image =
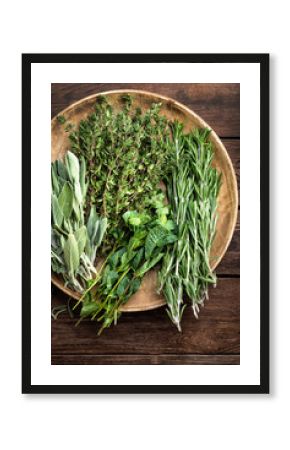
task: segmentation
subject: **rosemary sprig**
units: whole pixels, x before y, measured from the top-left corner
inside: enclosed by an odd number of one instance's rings
[[[163,290],[167,303],[167,313],[180,332],[182,315],[186,305],[183,299],[185,294],[189,297],[195,317],[198,318],[199,309],[208,295],[208,285],[216,285],[216,275],[211,271],[209,256],[212,243],[215,233],[217,215],[216,211],[217,205],[217,197],[219,190],[221,178],[217,171],[212,166],[213,151],[211,143],[207,140],[210,130],[195,130],[187,135],[183,133],[183,125],[177,122],[172,126],[173,144],[171,171],[166,178],[167,195],[172,212],[172,218],[176,222],[178,239],[173,248],[168,251],[164,258],[162,267],[158,275],[159,281],[159,291]]]

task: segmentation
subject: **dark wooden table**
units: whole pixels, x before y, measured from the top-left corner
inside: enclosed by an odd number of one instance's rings
[[[52,364],[240,364],[239,346],[240,318],[239,306],[240,302],[240,228],[239,219],[230,247],[217,269],[218,283],[216,289],[210,289],[210,299],[200,313],[199,320],[195,320],[190,307],[185,310],[182,325],[183,333],[178,333],[168,318],[164,307],[153,311],[123,314],[117,326],[106,331],[97,338],[95,323],[89,320],[83,321],[78,327],[74,327],[76,319],[72,319],[67,313],[61,314],[57,320],[52,320],[52,333],[51,360]],[[217,133],[225,145],[231,157],[239,183],[240,127],[240,96],[239,84],[119,84],[52,84],[52,107],[51,112],[53,116],[75,101],[94,93],[121,88],[140,89],[160,93],[178,100],[199,114]],[[52,286],[52,306],[65,304],[68,297]]]

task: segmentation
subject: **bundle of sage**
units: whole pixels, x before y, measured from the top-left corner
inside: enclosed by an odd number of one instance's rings
[[[55,161],[51,166],[52,191],[51,196],[52,213],[51,218],[51,266],[54,273],[62,274],[66,285],[79,292],[83,292],[87,282],[96,275],[96,270],[94,264],[97,250],[101,243],[107,227],[107,219],[99,217],[96,212],[94,207],[91,208],[87,221],[85,221],[84,206],[87,189],[88,185],[85,181],[86,165],[83,158],[80,164],[77,157],[70,152],[65,155],[64,162],[60,160]]]

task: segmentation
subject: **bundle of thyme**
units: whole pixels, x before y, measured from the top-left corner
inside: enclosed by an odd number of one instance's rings
[[[95,107],[95,112],[86,119],[81,121],[78,129],[70,132],[71,150],[76,155],[85,159],[87,164],[87,174],[89,186],[86,207],[96,206],[97,213],[108,219],[108,232],[104,240],[103,253],[108,253],[113,246],[116,234],[126,230],[121,216],[129,209],[144,212],[152,210],[151,198],[157,196],[159,189],[159,184],[167,167],[166,163],[170,133],[168,119],[160,114],[161,104],[154,104],[143,114],[140,108],[132,109],[132,97],[128,95],[121,96],[123,106],[120,112],[115,112],[104,96],[98,97]],[[59,120],[64,123],[65,119],[61,116]],[[70,130],[70,127],[66,125],[66,129]]]

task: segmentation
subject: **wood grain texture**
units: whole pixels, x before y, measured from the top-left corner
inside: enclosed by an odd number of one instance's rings
[[[238,218],[236,228],[230,245],[222,261],[217,268],[219,278],[217,288],[210,291],[210,299],[202,310],[198,322],[193,318],[190,309],[186,310],[183,322],[183,333],[179,334],[167,318],[165,308],[153,311],[125,314],[124,313],[118,326],[108,330],[100,337],[96,338],[96,324],[89,321],[82,322],[78,327],[74,327],[74,321],[66,314],[61,315],[57,321],[52,320],[52,364],[225,364],[239,364],[239,343],[240,263],[240,223]],[[239,115],[239,84],[119,84],[52,84],[52,117],[75,101],[94,93],[119,88],[143,89],[171,97],[191,108],[205,120],[217,133],[222,140],[232,160],[239,185],[240,168]],[[68,298],[54,287],[52,297],[52,305],[64,304]]]
[[[51,360],[52,364],[59,365],[129,365],[169,365],[218,365],[240,365],[240,355],[179,355],[181,354],[173,355],[93,355],[73,354],[75,355],[52,355]]]
[[[238,137],[240,134],[240,118],[239,111],[240,99],[239,84],[226,83],[204,84],[189,84],[185,83],[175,84],[170,83],[166,84],[134,83],[105,83],[101,84],[88,83],[84,84],[52,84],[52,117],[73,102],[95,93],[116,89],[138,89],[156,93],[170,97],[184,104],[201,116],[207,123],[211,125],[220,137]]]
[[[52,354],[72,354],[79,353],[83,355],[96,354],[102,355],[125,354],[154,355],[167,354],[206,354],[210,355],[225,354],[239,354],[239,279],[220,279],[217,288],[210,290],[210,299],[200,313],[199,321],[195,319],[189,306],[185,311],[182,324],[183,333],[179,333],[169,320],[164,307],[154,311],[133,313],[124,313],[121,317],[117,326],[105,331],[101,336],[97,338],[97,323],[90,320],[83,320],[77,328],[73,325],[77,322],[64,312],[60,319],[52,322]],[[54,304],[60,304],[66,301],[66,297],[59,293],[58,300],[54,299]]]
[[[238,212],[238,217],[234,233],[229,247],[221,262],[216,270],[218,276],[229,275],[240,275],[240,215]],[[239,192],[240,190],[240,141],[235,139],[230,139],[224,138],[223,142],[231,158],[234,168],[237,179],[238,187]]]

